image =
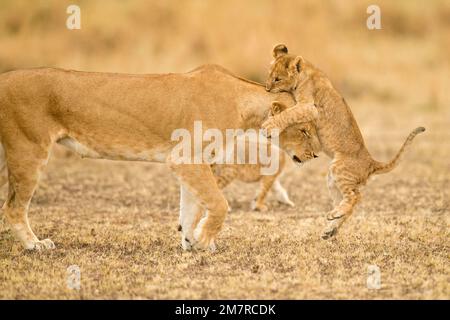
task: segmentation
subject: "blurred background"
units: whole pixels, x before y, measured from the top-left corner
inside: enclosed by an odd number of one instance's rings
[[[355,101],[375,100],[377,109],[389,103],[394,108],[406,106],[424,111],[436,111],[448,105],[450,46],[450,2],[443,0],[424,1],[420,0],[380,1],[339,1],[290,0],[278,1],[256,0],[178,0],[169,1],[37,0],[0,0],[0,72],[19,68],[50,66],[81,70],[138,73],[186,72],[204,63],[217,63],[244,77],[263,82],[271,57],[271,49],[275,44],[285,43],[291,52],[301,54],[324,70],[347,99]],[[370,30],[366,27],[367,7],[376,3],[381,9],[382,30]],[[72,3],[81,8],[81,30],[66,29],[67,8]]]
[[[124,1],[80,0],[76,1],[54,0],[0,0],[0,72],[21,68],[48,66],[90,71],[149,73],[185,72],[205,63],[217,63],[239,75],[264,83],[274,44],[285,43],[291,52],[300,54],[324,70],[349,103],[365,135],[384,140],[383,131],[404,136],[413,126],[422,125],[436,134],[448,133],[450,77],[450,0],[424,1],[420,0],[376,1],[381,10],[381,30],[369,30],[366,25],[368,7],[374,1],[254,0],[198,0],[146,1],[132,0]],[[81,10],[81,30],[66,29],[67,6],[77,4]]]
[[[267,74],[273,45],[285,43],[291,52],[300,54],[323,70],[343,95],[354,113],[370,151],[377,161],[392,158],[411,129],[424,125],[428,131],[416,138],[404,161],[395,171],[374,181],[338,242],[331,244],[318,240],[324,220],[324,213],[331,208],[325,181],[328,159],[322,156],[301,169],[289,168],[282,182],[298,207],[290,210],[270,202],[273,209],[265,214],[247,212],[255,188],[243,184],[231,185],[226,194],[235,211],[228,216],[219,244],[226,247],[218,256],[182,255],[177,231],[178,185],[166,168],[153,164],[82,160],[60,149],[52,159],[33,200],[31,219],[37,233],[43,237],[52,237],[60,250],[51,255],[35,258],[10,251],[15,242],[9,233],[0,231],[0,297],[18,298],[103,297],[186,298],[321,298],[352,297],[449,298],[448,241],[450,198],[450,0],[394,0],[282,0],[166,0],[162,1],[50,0],[0,0],[0,72],[21,68],[47,66],[88,71],[138,73],[186,72],[204,63],[216,63],[243,77],[263,82]],[[79,296],[63,288],[65,270],[69,263],[80,264],[83,270],[83,289]],[[383,289],[375,294],[361,288],[368,263],[377,263],[383,271]],[[81,30],[66,29],[67,6],[77,4],[81,10]],[[377,4],[381,10],[381,30],[367,30],[367,6]]]

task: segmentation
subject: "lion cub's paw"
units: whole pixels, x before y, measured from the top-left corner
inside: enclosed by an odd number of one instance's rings
[[[270,138],[278,132],[273,130],[279,130],[279,128],[276,122],[273,118],[274,117],[269,117],[268,119],[264,121],[262,125],[262,129],[266,129],[263,132],[263,134],[268,138]]]
[[[28,246],[27,247],[26,249],[31,250],[39,251],[44,250],[49,250],[54,249],[56,248],[54,243],[49,239],[45,239],[43,240],[34,242]]]
[[[336,235],[337,233],[337,227],[328,227],[323,231],[322,235],[322,239],[326,240],[330,239]]]
[[[327,220],[334,220],[343,218],[345,216],[338,210],[334,209],[329,212],[328,211],[327,216],[326,214]]]
[[[333,237],[337,234],[339,226],[340,227],[341,226],[345,219],[345,216],[344,216],[340,218],[336,218],[333,220],[329,221],[327,226],[323,232],[322,234],[322,238],[325,240],[331,239]]]

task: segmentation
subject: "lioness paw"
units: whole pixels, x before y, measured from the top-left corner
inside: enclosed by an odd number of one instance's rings
[[[210,252],[214,252],[216,251],[216,247],[215,243],[213,239],[204,239],[206,240],[196,241],[193,247],[194,249],[199,250],[205,251],[209,249]]]
[[[192,249],[192,242],[194,242],[188,239],[188,238],[183,235],[182,236],[181,245],[183,250],[186,251],[191,251]]]
[[[193,249],[203,250],[207,250],[209,249],[213,253],[216,249],[215,240],[213,236],[209,233],[205,232],[204,227],[206,221],[206,217],[205,216],[198,224],[194,232],[194,237],[195,241],[192,245]]]

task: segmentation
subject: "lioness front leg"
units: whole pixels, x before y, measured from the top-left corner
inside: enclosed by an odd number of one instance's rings
[[[201,206],[206,209],[207,213],[205,217],[201,219],[194,231],[194,242],[192,247],[202,249],[215,249],[215,245],[214,241],[221,228],[227,213],[228,205],[226,200],[221,191],[217,185],[216,180],[209,165],[175,164],[169,162],[170,167],[175,174],[179,178],[182,185],[187,188]]]
[[[180,186],[180,217],[179,221],[180,225],[180,230],[182,234],[181,245],[184,250],[191,250],[194,242],[194,237],[193,235],[195,227],[197,226],[200,219],[204,210],[204,209],[197,200],[188,189],[187,187],[182,184]]]

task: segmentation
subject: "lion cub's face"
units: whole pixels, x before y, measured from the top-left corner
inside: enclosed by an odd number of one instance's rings
[[[289,156],[295,163],[300,164],[317,157],[321,150],[321,145],[317,135],[315,127],[310,123],[302,123],[290,126],[281,132],[279,136],[279,143],[281,148],[286,151]],[[278,102],[273,102],[272,105],[271,116],[281,112],[287,108],[285,105]]]
[[[296,82],[294,76],[289,71],[289,65],[292,60],[287,56],[283,56],[273,62],[270,68],[268,78],[266,82],[266,90],[273,92],[291,92],[295,87]]]
[[[288,48],[284,45],[277,45],[273,50],[273,55],[274,59],[269,70],[269,75],[266,82],[266,90],[272,92],[290,92],[294,91],[299,80],[298,78],[304,62],[303,58],[299,56],[288,55]]]

